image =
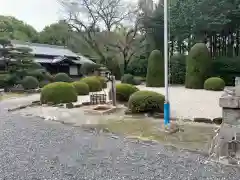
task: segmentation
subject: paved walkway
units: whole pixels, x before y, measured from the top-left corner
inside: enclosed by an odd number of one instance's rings
[[[221,166],[217,164],[205,164],[206,158],[200,155],[178,150],[171,150],[166,148],[159,144],[151,145],[143,145],[121,137],[117,139],[105,134],[97,134],[83,131],[82,129],[42,120],[38,118],[22,117],[7,112],[5,108],[13,105],[15,101],[12,100],[0,102],[0,110],[1,108],[0,118],[0,179],[9,180],[56,180],[131,180],[211,180],[240,180],[240,170],[234,168]],[[20,99],[16,102],[20,103]]]

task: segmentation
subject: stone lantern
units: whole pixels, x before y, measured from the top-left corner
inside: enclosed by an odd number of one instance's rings
[[[231,89],[225,89],[225,94],[220,97],[219,102],[220,107],[222,107],[222,111],[223,121],[220,128],[219,127],[218,133],[215,137],[213,141],[212,148],[210,153],[219,161],[221,161],[226,164],[240,164],[240,109],[240,85],[237,85],[235,88]]]

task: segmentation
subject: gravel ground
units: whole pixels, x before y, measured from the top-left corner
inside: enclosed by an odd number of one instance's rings
[[[117,179],[126,180],[151,180],[149,179],[158,180],[240,180],[240,170],[229,167],[224,167],[217,164],[205,164],[206,157],[188,152],[168,149],[159,144],[151,145],[146,145],[121,138],[113,138],[109,135],[105,134],[98,135],[84,131],[82,129],[51,122],[45,122],[37,118],[20,117],[6,112],[5,107],[14,105],[14,101],[8,101],[0,102],[0,165],[0,179],[9,180],[63,180],[78,180],[119,180]]]
[[[209,118],[214,119],[212,118],[222,117],[222,110],[219,106],[219,99],[223,93],[222,91],[218,92],[212,91],[189,89],[187,89],[181,86],[172,86],[169,90],[169,95],[171,107],[171,116],[184,119],[192,119],[196,117]],[[142,85],[138,86],[140,90],[149,90],[165,94],[164,88],[154,88],[146,87],[145,85]]]

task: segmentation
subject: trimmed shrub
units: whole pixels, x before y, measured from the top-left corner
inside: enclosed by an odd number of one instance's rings
[[[86,83],[78,81],[73,82],[72,84],[74,87],[78,95],[88,95],[89,93],[89,87]]]
[[[122,102],[126,102],[128,101],[130,96],[134,93],[140,90],[136,87],[130,84],[126,84],[122,83],[124,84],[117,84],[116,87],[116,98],[117,100]]]
[[[148,112],[152,113],[156,112],[163,113],[164,109],[164,102],[165,98],[163,95],[156,92],[150,91],[140,91],[133,93],[130,97],[128,103],[128,109],[133,113],[143,113]]]
[[[146,81],[146,86],[149,87],[163,87],[164,85],[164,60],[160,51],[158,50],[153,50],[150,55],[148,61],[148,65]]]
[[[46,80],[41,81],[39,83],[39,87],[42,88],[50,83],[50,81]]]
[[[138,76],[136,77],[134,77],[134,85],[139,85],[143,82],[143,78]]]
[[[121,79],[121,83],[131,84],[134,85],[135,84],[134,80],[134,76],[130,74],[124,74]]]
[[[224,80],[218,77],[210,77],[212,78],[208,78],[204,83],[204,89],[208,90],[217,91],[222,91],[224,89],[225,85],[225,84]]]
[[[185,80],[186,68],[186,56],[182,54],[176,54],[171,57],[170,64],[170,83],[173,84],[184,84]]]
[[[59,73],[55,75],[54,80],[56,82],[70,82],[73,80],[65,73]]]
[[[107,82],[105,78],[100,76],[96,76],[96,78],[101,82],[102,88],[105,88],[103,89],[107,88]]]
[[[94,92],[101,91],[102,89],[102,85],[98,78],[94,76],[89,76],[91,77],[86,77],[81,79],[81,81],[85,83],[89,86],[89,90],[90,92]]]
[[[211,76],[215,77],[219,77],[223,79],[225,82],[227,86],[234,86],[235,84],[235,77],[240,77],[240,58],[239,56],[237,57],[217,57],[217,58],[213,60],[212,65],[212,72]]]
[[[34,89],[38,88],[39,86],[39,81],[34,77],[30,76],[26,76],[26,78],[25,76],[21,82],[21,84],[25,90]]]
[[[64,103],[76,102],[77,100],[77,94],[75,89],[73,85],[65,82],[53,82],[55,83],[51,83],[43,87],[40,98],[41,103],[45,104],[47,103],[51,103],[55,104]]]
[[[211,57],[210,57],[208,49],[204,43],[196,43],[191,49],[186,59],[186,71],[185,86],[186,88],[197,89],[202,89],[204,85],[204,82],[206,79],[208,77],[211,64]]]
[[[37,70],[30,71],[28,74],[28,76],[32,76],[38,79],[38,81],[42,81],[46,80],[51,81],[52,79],[52,77],[50,73],[49,73],[44,69],[35,69]]]

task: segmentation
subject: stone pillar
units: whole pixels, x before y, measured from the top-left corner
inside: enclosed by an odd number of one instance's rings
[[[219,104],[221,108],[222,106],[222,111],[223,121],[221,126],[219,129],[217,134],[213,140],[212,147],[212,149],[210,149],[210,154],[216,158],[216,160],[217,160],[225,164],[238,164],[240,161],[240,147],[238,142],[240,141],[240,86],[235,87],[230,94],[228,90],[226,95],[225,93],[219,100]]]

